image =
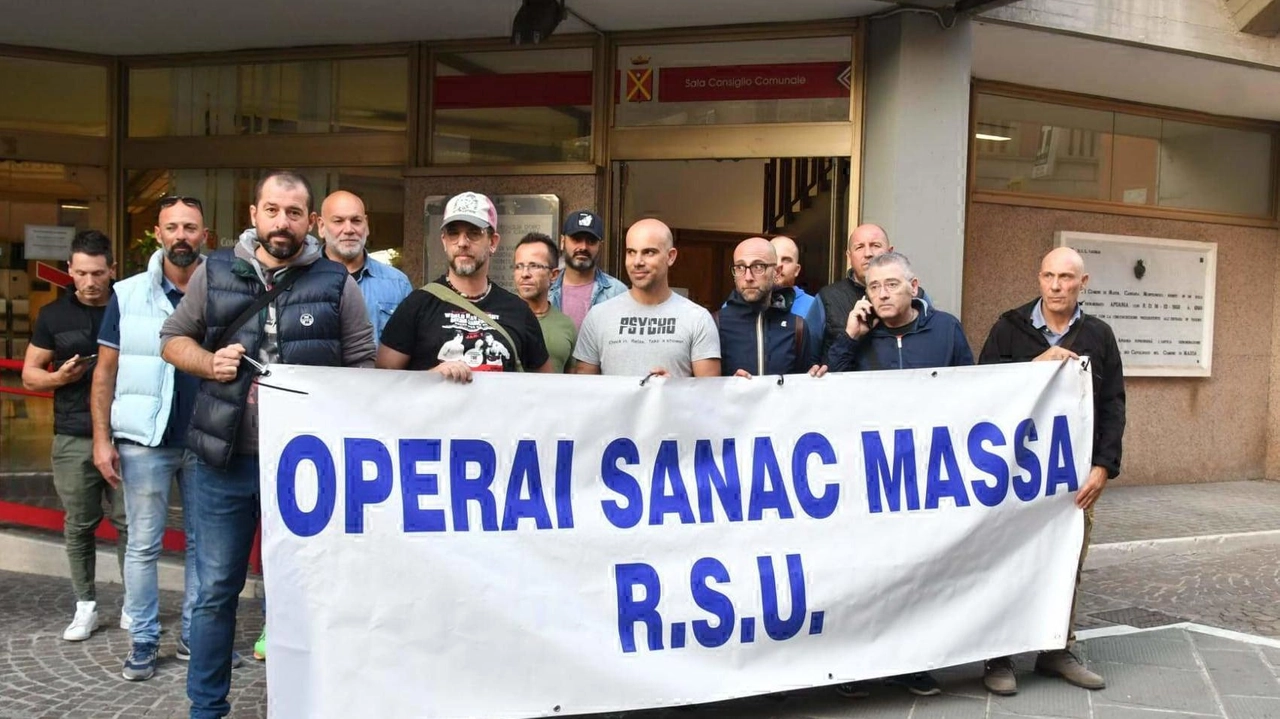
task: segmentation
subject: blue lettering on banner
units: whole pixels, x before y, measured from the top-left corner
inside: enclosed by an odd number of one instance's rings
[[[943,498],[950,498],[956,508],[971,506],[970,491],[982,506],[994,507],[1007,500],[1010,487],[1018,501],[1029,502],[1040,496],[1043,488],[1045,497],[1054,495],[1060,486],[1073,493],[1079,486],[1068,416],[1056,415],[1046,447],[1040,442],[1033,419],[1026,419],[1018,424],[1013,434],[1013,461],[1026,473],[1010,476],[1010,467],[1005,456],[992,451],[986,447],[1005,447],[1008,443],[1002,430],[991,422],[981,422],[971,427],[962,447],[966,448],[969,462],[982,476],[975,475],[966,482],[966,474],[961,471],[951,426],[932,427],[926,468],[924,510],[937,510]],[[917,456],[914,429],[898,429],[893,432],[892,470],[881,432],[865,431],[861,434],[869,513],[912,511],[922,509],[917,478]]]
[[[418,471],[418,462],[439,462],[441,458],[441,441],[433,439],[401,439],[399,443],[401,490],[404,532],[441,532],[446,530],[445,512],[439,509],[423,509],[420,505],[420,497],[438,495],[438,474]]]
[[[287,528],[296,535],[303,537],[315,536],[321,532],[329,522],[334,512],[336,499],[336,470],[331,454],[323,441],[313,435],[299,435],[290,440],[282,452],[278,463],[276,491],[281,518]],[[309,512],[304,511],[298,506],[296,490],[297,470],[301,462],[310,462],[316,469],[318,486],[316,506]]]
[[[348,438],[344,442],[346,492],[345,515],[346,532],[350,534],[363,534],[364,518],[364,506],[381,503],[390,497],[393,488],[392,467],[391,457],[386,447],[380,441],[372,439]],[[367,463],[373,464],[375,471],[373,480],[366,480],[363,469]]]
[[[1029,501],[1035,498],[1040,491],[1042,470],[1037,456],[1027,443],[1039,441],[1034,421],[1029,418],[1020,423],[1015,430],[1015,457],[1017,465],[1027,473],[1025,480],[1022,475],[1016,475],[1012,481],[1015,494],[1021,501]]]
[[[1080,483],[1068,415],[1056,415],[1043,438],[1032,419],[1023,419],[1012,432],[988,421],[966,428],[941,425],[928,429],[927,452],[912,428],[860,432],[863,477],[841,472],[835,447],[825,435],[807,431],[790,446],[789,462],[782,462],[773,437],[753,437],[749,456],[739,457],[736,439],[662,440],[651,454],[643,453],[633,438],[617,437],[606,443],[599,460],[600,509],[606,522],[619,529],[664,525],[796,519],[798,513],[817,521],[834,516],[846,482],[865,482],[868,513],[896,513],[997,505],[1012,499],[1024,502],[1078,490]],[[340,491],[344,497],[341,530],[353,535],[369,532],[370,508],[387,502],[398,490],[404,533],[574,529],[574,440],[556,439],[552,465],[544,463],[537,439],[519,439],[513,450],[501,454],[491,441],[474,439],[403,438],[391,446],[376,438],[342,438],[342,464],[336,467],[332,450],[317,436],[306,434],[293,437],[282,450],[277,469],[276,498],[286,529],[300,537],[316,536],[331,523]],[[317,505],[305,512],[297,502],[298,471],[305,462],[316,469]],[[829,473],[825,482],[812,476],[814,471]],[[720,580],[711,572],[702,581]]]
[[[755,643],[756,616],[745,616],[738,620],[740,612],[726,590],[731,583],[730,574],[724,563],[714,557],[702,557],[695,562],[690,572],[689,585],[693,601],[709,618],[670,622],[670,649],[680,649],[686,645],[686,627],[691,626],[693,639],[700,647],[715,648],[729,644],[738,629],[738,643],[745,644]],[[757,596],[761,599],[759,620],[767,637],[774,641],[787,641],[802,635],[809,636],[822,634],[824,627],[825,611],[808,612],[804,566],[799,554],[789,554],[784,557],[787,601],[783,599],[772,556],[756,557],[760,591],[743,592],[743,596]],[[614,566],[619,643],[624,653],[638,652],[642,642],[649,651],[663,651],[664,621],[660,608],[663,596],[663,583],[656,568],[646,563],[625,563]],[[789,607],[786,617],[782,616],[780,608],[785,602]]]
[[[990,422],[983,422],[974,426],[969,435],[968,448],[970,459],[977,469],[989,475],[994,480],[993,484],[975,481],[971,484],[975,498],[984,506],[993,507],[1001,503],[1007,494],[1010,481],[1010,472],[1007,463],[998,455],[985,449],[984,444],[995,446],[1004,446],[1006,442],[998,427]]]
[[[799,438],[792,456],[792,472],[797,496],[797,500],[806,514],[816,519],[825,519],[833,514],[839,501],[840,487],[836,482],[825,484],[823,494],[815,496],[808,482],[809,459],[815,456],[825,465],[836,465],[836,459],[834,449],[826,437],[817,433],[809,432]]]
[[[496,453],[491,444],[482,440],[454,439],[450,447],[450,477],[451,507],[455,531],[469,531],[468,501],[479,505],[481,516],[481,526],[484,531],[497,531],[497,521],[496,502],[492,492],[492,485],[496,471]],[[478,474],[474,477],[469,476],[468,469],[472,464],[478,468]]]
[[[512,531],[518,529],[519,519],[529,518],[533,519],[538,529],[551,529],[552,523],[543,493],[536,443],[532,440],[519,440],[507,489],[502,526],[503,531]],[[528,497],[524,491],[526,485],[528,489]]]
[[[742,522],[742,504],[741,485],[736,458],[735,439],[725,439],[722,444],[723,472],[716,463],[711,442],[704,439],[696,441],[694,454],[695,472],[699,510],[699,520],[703,523],[710,523],[714,521],[714,508],[711,494],[714,489],[727,520],[731,522]]]

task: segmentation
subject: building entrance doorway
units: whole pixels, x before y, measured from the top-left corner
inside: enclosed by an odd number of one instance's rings
[[[620,161],[613,164],[617,249],[614,270],[625,280],[625,230],[639,219],[656,218],[671,226],[679,255],[669,277],[673,288],[710,310],[718,308],[734,289],[729,269],[736,244],[750,236],[791,236],[800,248],[802,271],[798,284],[813,293],[831,280],[848,227],[849,158],[809,158]]]

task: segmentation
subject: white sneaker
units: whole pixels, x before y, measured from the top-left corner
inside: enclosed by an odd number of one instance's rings
[[[98,615],[95,601],[77,601],[76,610],[73,620],[64,632],[63,639],[69,641],[82,641],[88,639],[94,630],[98,629]]]
[[[132,617],[123,611],[121,611],[119,626],[123,630],[127,631],[131,630],[134,622]]]

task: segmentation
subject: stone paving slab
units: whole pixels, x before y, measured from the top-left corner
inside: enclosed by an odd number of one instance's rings
[[[1146,559],[1085,571],[1082,579],[1081,618],[1077,623],[1084,628],[1103,625],[1088,615],[1096,612],[1096,607],[1133,606],[1181,617],[1193,622],[1263,636],[1280,638],[1280,545],[1275,546],[1195,552],[1168,557]]]
[[[1121,542],[1273,530],[1280,530],[1280,482],[1263,480],[1234,482],[1145,486],[1125,486],[1122,477],[1108,486],[1095,508],[1095,522],[1091,541],[1094,545]]]
[[[1280,682],[1270,667],[1263,663],[1258,655],[1253,653],[1216,650],[1200,650],[1199,654],[1214,681],[1215,685],[1221,695],[1236,695],[1250,697],[1265,697],[1280,698]]]

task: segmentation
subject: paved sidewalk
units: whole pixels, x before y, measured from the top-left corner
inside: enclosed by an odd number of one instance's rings
[[[1186,537],[1272,531],[1280,532],[1280,481],[1261,480],[1233,482],[1146,486],[1126,486],[1121,478],[1110,484],[1096,505],[1094,530],[1091,539],[1093,545]]]
[[[98,585],[100,628],[87,642],[66,642],[60,638],[76,603],[67,579],[0,571],[0,719],[132,719],[136,717],[178,719],[188,716],[185,692],[186,665],[174,657],[181,598],[177,592],[161,592],[161,620],[163,631],[156,677],[144,682],[127,682],[121,678],[122,664],[131,644],[127,632],[119,628],[119,614],[122,598],[121,585]],[[265,717],[266,666],[250,659],[252,645],[263,625],[260,602],[240,601],[236,649],[247,658],[244,666],[233,671],[233,717],[247,719]]]
[[[821,719],[843,717],[874,719],[1172,719],[1178,718],[1257,719],[1280,717],[1280,640],[1264,645],[1174,627],[1146,632],[1084,639],[1078,647],[1084,661],[1108,678],[1109,688],[1094,693],[1030,673],[1033,655],[1018,656],[1019,695],[1004,698],[990,697],[981,685],[981,665],[972,664],[937,672],[945,693],[937,697],[916,698],[900,690],[871,684],[872,697],[853,701],[838,696],[828,687],[682,709],[667,709],[627,714],[627,719]],[[0,670],[0,719],[130,719],[134,717],[180,719],[187,711],[184,689],[185,666],[172,658],[172,630],[162,640],[163,661],[155,678],[143,683],[128,683],[119,678],[120,663],[127,648],[127,634],[111,623],[84,643],[66,643],[58,637],[67,618],[47,611],[49,607],[66,605],[70,595],[64,579],[0,572],[0,635],[4,636]],[[266,716],[264,665],[252,662],[234,672],[233,717],[240,719]],[[261,619],[252,601],[241,604],[238,647],[246,652]],[[163,619],[167,626],[175,626],[178,595],[165,592]],[[115,607],[120,593],[106,590],[99,601],[106,607]],[[108,609],[103,622],[118,617]]]
[[[1080,652],[1087,663],[1108,678],[1109,688],[1093,693],[1029,673],[1033,656],[1018,657],[1020,693],[1012,698],[989,697],[981,685],[981,665],[973,664],[937,672],[945,692],[939,697],[916,698],[900,690],[875,685],[870,699],[847,700],[824,688],[676,710],[670,709],[626,714],[626,719],[778,718],[991,719],[1280,719],[1280,482],[1239,482],[1235,483],[1153,487],[1111,486],[1098,505],[1094,549],[1182,537],[1262,533],[1263,544],[1176,545],[1172,554],[1122,557],[1113,563],[1084,572],[1079,625],[1094,632],[1150,631],[1112,636],[1082,636]],[[124,682],[119,675],[129,638],[117,625],[121,594],[119,585],[100,586],[99,597],[103,628],[87,642],[71,643],[59,639],[74,603],[67,579],[0,571],[0,719],[179,719],[186,716],[185,666],[172,656],[180,595],[162,591],[161,661],[156,678],[140,683]],[[265,665],[251,662],[234,673],[232,718],[266,717]],[[241,601],[237,647],[246,656],[262,622],[258,601]],[[1218,637],[1187,629],[1186,621],[1239,632],[1256,637]],[[50,535],[50,541],[61,554],[60,538]],[[5,559],[0,531],[0,565]]]

